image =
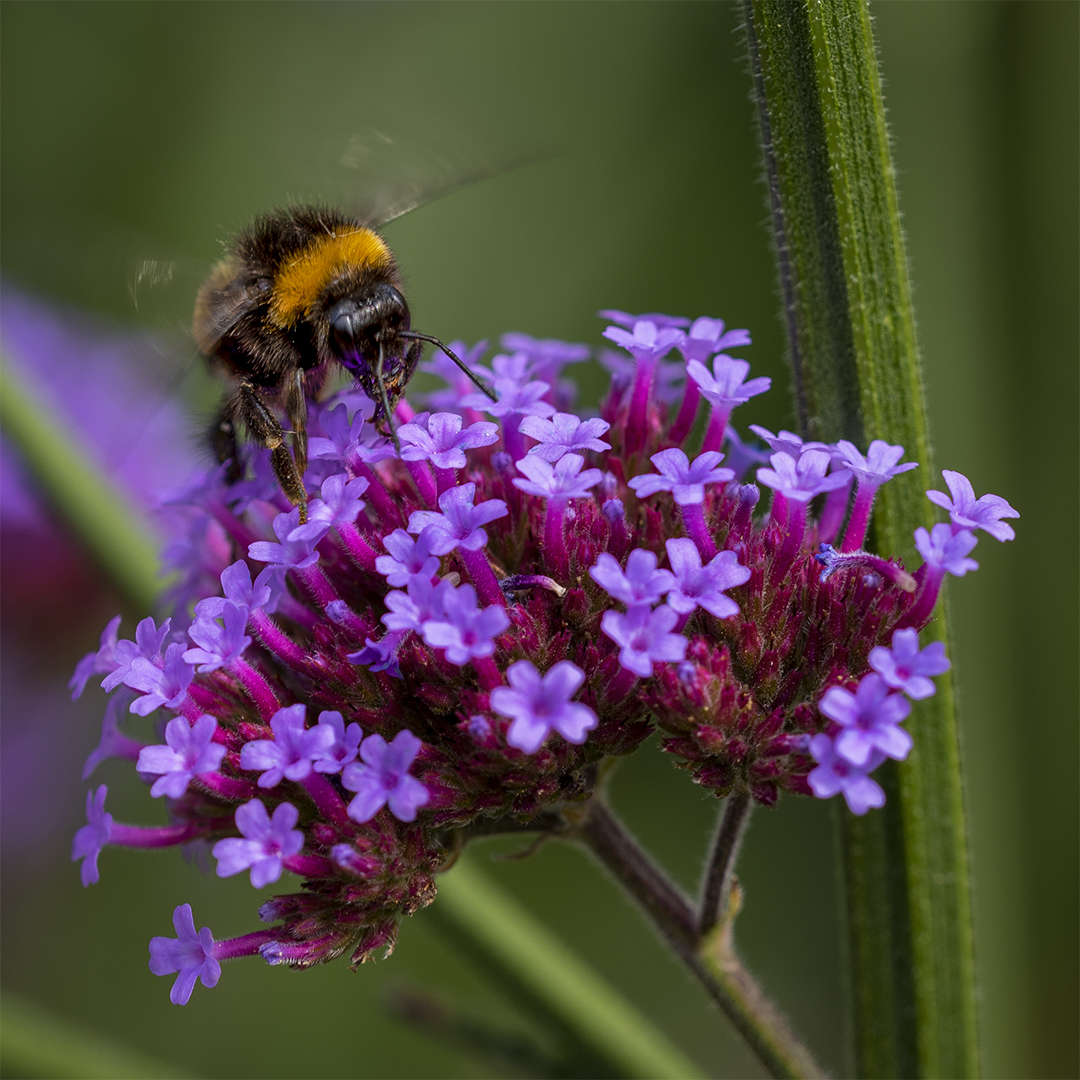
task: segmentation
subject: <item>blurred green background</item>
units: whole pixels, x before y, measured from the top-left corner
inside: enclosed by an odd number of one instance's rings
[[[373,175],[492,174],[388,226],[387,235],[405,269],[415,325],[446,339],[492,337],[509,330],[600,344],[597,308],[718,315],[755,336],[745,356],[777,385],[735,418],[775,428],[793,423],[754,124],[736,9],[726,3],[150,4],[0,4],[0,256],[6,281],[63,301],[130,318],[127,276],[140,251],[184,256],[175,325],[188,316],[191,287],[229,233],[259,211],[291,198],[362,199]],[[1076,3],[874,3],[938,461],[1010,500],[1021,513],[1016,543],[979,542],[980,573],[954,583],[951,595],[971,824],[985,1071],[992,1076],[1077,1076],[1077,7]],[[206,878],[172,854],[106,852],[101,883],[85,892],[66,856],[86,790],[74,770],[50,769],[42,751],[41,806],[28,841],[27,815],[5,801],[2,946],[5,990],[199,1076],[461,1076],[486,1074],[486,1063],[447,1049],[389,1018],[380,1001],[387,986],[423,984],[492,1011],[499,997],[423,913],[405,924],[396,956],[353,976],[342,963],[296,975],[249,962],[227,967],[219,987],[177,1010],[146,966],[146,940],[167,930],[173,905],[186,900],[218,936],[254,930],[257,901],[245,879]],[[740,868],[748,900],[737,934],[747,960],[831,1070],[847,1071],[830,805],[791,799],[754,818]],[[579,850],[552,843],[524,862],[484,862],[488,871],[592,962],[715,1076],[758,1076],[757,1068],[629,906]],[[4,537],[4,745],[42,724],[76,745],[75,762],[96,743],[101,695],[75,709],[58,689],[117,602],[84,592],[43,590],[32,632],[5,583],[49,570],[22,554],[14,566]],[[649,748],[620,768],[615,801],[641,837],[686,886],[694,884],[717,807]],[[159,812],[130,772],[114,763],[100,772],[119,820],[149,821]],[[602,385],[595,372],[582,378],[586,402]]]

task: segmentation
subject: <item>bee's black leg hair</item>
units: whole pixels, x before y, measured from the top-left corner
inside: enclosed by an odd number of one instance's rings
[[[237,388],[235,413],[242,421],[254,439],[271,451],[271,462],[282,491],[292,504],[300,508],[300,524],[307,521],[307,498],[302,476],[284,439],[284,433],[277,419],[259,396],[256,387],[246,380],[240,382]]]
[[[410,330],[399,333],[402,338],[428,342],[436,346],[447,355],[490,400],[497,401],[497,396],[484,380],[476,374],[440,340],[430,335],[423,334]]]

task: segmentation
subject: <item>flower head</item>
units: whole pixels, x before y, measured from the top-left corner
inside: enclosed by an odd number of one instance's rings
[[[684,452],[676,447],[653,455],[651,460],[659,472],[635,477],[629,481],[629,485],[641,499],[661,491],[671,491],[677,504],[681,506],[699,504],[704,501],[706,484],[725,483],[734,478],[734,473],[731,469],[717,467],[724,455],[717,451],[708,451],[701,454],[691,463]]]
[[[924,527],[917,528],[914,533],[916,549],[929,567],[950,573],[955,576],[964,576],[967,572],[978,569],[978,563],[967,556],[977,543],[976,537],[969,531],[954,532],[947,524],[936,524],[929,533]]]
[[[961,473],[944,469],[942,474],[949,488],[952,498],[937,490],[931,490],[926,493],[931,502],[948,510],[952,522],[960,528],[970,530],[981,529],[999,541],[1015,539],[1015,530],[1000,519],[1007,518],[1019,518],[1019,514],[1006,500],[996,495],[988,494],[976,499],[970,481]]]
[[[306,707],[300,704],[280,709],[269,723],[275,737],[271,740],[256,740],[243,744],[239,764],[242,769],[262,772],[258,782],[259,787],[270,789],[277,786],[285,778],[294,781],[302,780],[310,773],[316,762],[327,754],[334,742],[335,733],[331,727],[320,724],[310,729],[306,727]]]
[[[897,725],[910,714],[911,706],[905,698],[892,692],[886,682],[874,672],[863,677],[854,694],[840,687],[829,688],[819,703],[820,712],[845,729],[835,738],[836,753],[858,768],[866,766],[875,750],[897,760],[905,759],[912,745],[911,736]]]
[[[538,445],[531,448],[528,453],[542,458],[549,462],[557,462],[565,453],[592,450],[600,452],[611,449],[611,445],[600,438],[611,426],[608,422],[599,418],[594,418],[584,421],[575,415],[567,413],[556,413],[552,418],[546,419],[536,416],[528,416],[520,422],[519,431],[538,441]]]
[[[507,743],[527,754],[534,754],[554,730],[570,743],[581,744],[598,722],[595,712],[583,704],[571,701],[585,680],[584,672],[570,661],[560,661],[542,676],[529,660],[520,660],[509,666],[506,673],[511,687],[498,687],[491,693],[491,706],[496,712],[513,719],[507,734]]]
[[[668,605],[680,614],[688,614],[700,606],[718,618],[728,618],[738,613],[738,604],[725,594],[726,590],[745,583],[751,576],[750,569],[739,564],[737,554],[732,551],[722,551],[703,567],[699,549],[692,540],[683,538],[667,539],[666,545],[674,582],[667,599]]]
[[[254,799],[236,809],[235,821],[243,839],[227,838],[214,845],[213,856],[218,860],[217,873],[219,877],[231,876],[250,869],[250,881],[253,887],[261,888],[278,880],[282,872],[284,859],[298,853],[304,845],[304,833],[294,828],[300,816],[297,808],[290,803],[279,803],[271,817],[260,799]]]
[[[475,483],[467,483],[445,491],[439,498],[440,513],[428,511],[414,511],[409,518],[408,532],[418,534],[429,528],[433,530],[430,542],[430,550],[435,555],[445,555],[459,547],[469,550],[478,550],[486,545],[488,537],[482,526],[507,515],[506,503],[495,498],[473,506],[476,489]]]
[[[619,663],[626,669],[641,677],[651,677],[654,663],[681,661],[689,643],[684,636],[671,632],[677,621],[677,614],[671,607],[663,606],[653,611],[644,606],[633,606],[624,614],[611,610],[604,612],[601,622],[602,632],[620,646]]]
[[[409,731],[403,729],[389,744],[379,735],[368,736],[360,746],[360,755],[363,763],[355,762],[345,768],[342,780],[345,788],[356,793],[348,808],[348,814],[355,821],[362,823],[370,820],[383,806],[388,805],[391,813],[401,821],[408,822],[415,820],[418,810],[429,801],[430,795],[426,787],[408,772],[422,746],[421,741]]]
[[[583,469],[584,459],[580,454],[568,453],[557,459],[554,465],[542,457],[527,457],[517,463],[517,469],[526,476],[525,480],[515,478],[513,482],[516,487],[530,494],[551,500],[562,501],[587,497],[590,489],[600,482],[602,474],[600,469]]]
[[[221,966],[215,955],[215,943],[210,930],[206,926],[199,931],[195,930],[191,905],[183,904],[174,909],[173,924],[177,934],[177,938],[153,937],[149,944],[150,959],[149,968],[154,975],[161,976],[177,973],[169,998],[173,1004],[186,1005],[198,979],[208,990],[216,986],[221,974]]]
[[[804,450],[797,461],[787,453],[780,452],[772,455],[770,459],[772,469],[759,469],[757,473],[758,480],[792,501],[806,503],[819,494],[844,486],[850,478],[850,472],[843,470],[825,475],[831,461],[827,452],[816,450]]]
[[[652,607],[673,587],[674,578],[670,570],[657,569],[657,557],[654,552],[644,549],[636,549],[629,554],[625,571],[611,555],[605,552],[600,555],[596,563],[589,571],[590,576],[614,599],[630,606],[643,604]]]
[[[212,742],[219,726],[215,717],[203,714],[192,724],[180,717],[172,719],[165,727],[166,745],[146,746],[141,750],[136,767],[140,773],[158,776],[151,789],[151,797],[167,796],[174,799],[181,798],[195,775],[216,771],[226,752],[225,746]]]
[[[509,619],[502,605],[477,609],[475,589],[468,584],[455,588],[449,588],[443,593],[441,618],[432,618],[422,623],[422,634],[427,644],[433,647],[444,649],[447,660],[453,664],[461,665],[476,657],[490,656],[494,651],[494,639],[508,627]]]
[[[498,426],[490,422],[479,421],[463,429],[461,416],[448,412],[440,412],[429,416],[422,414],[399,428],[397,434],[402,443],[402,458],[407,461],[427,460],[437,468],[456,469],[466,467],[465,450],[488,445],[498,441]]]
[[[826,734],[817,734],[810,739],[809,750],[819,765],[809,773],[807,780],[815,796],[824,799],[842,792],[849,808],[856,815],[864,815],[869,809],[884,806],[885,794],[881,787],[867,775],[884,760],[885,755],[878,752],[872,754],[863,766],[855,766],[837,753],[832,740]]]
[[[112,833],[113,815],[103,810],[108,786],[100,785],[95,792],[88,792],[86,798],[86,813],[88,824],[80,828],[74,837],[71,860],[83,859],[80,871],[81,880],[84,887],[97,883],[99,876],[97,862],[100,851],[109,841]]]
[[[871,650],[868,657],[870,665],[890,687],[901,690],[915,701],[932,696],[935,692],[935,685],[928,676],[939,675],[950,669],[951,663],[945,655],[944,646],[941,642],[934,642],[920,650],[917,630],[913,628],[897,629],[893,635],[891,648],[879,645]]]

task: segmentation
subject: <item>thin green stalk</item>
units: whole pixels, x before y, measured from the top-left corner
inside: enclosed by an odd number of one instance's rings
[[[912,558],[912,528],[933,522],[933,509],[923,496],[933,476],[906,261],[869,12],[865,0],[744,0],[796,387],[797,412],[805,436],[902,443],[921,468],[883,487],[874,513],[873,544],[882,554]],[[966,831],[953,693],[946,676],[933,699],[918,703],[908,724],[916,747],[899,768],[882,770],[889,800],[884,810],[857,819],[845,813],[840,828],[848,923],[858,1074],[865,1076],[973,1076],[979,1069]],[[942,609],[925,634],[930,639],[948,637]]]
[[[44,408],[6,360],[0,356],[0,428],[17,449],[56,516],[136,612],[149,613],[163,585],[159,577],[158,544],[140,524],[132,506],[89,461],[78,444]]]
[[[439,880],[439,897],[430,910],[434,916],[450,923],[450,928],[465,937],[475,952],[497,967],[502,977],[512,980],[516,989],[559,1026],[567,1030],[600,1060],[611,1064],[614,1075],[637,1078],[687,1078],[704,1076],[700,1069],[654,1025],[532,915],[494,885],[465,859]]]

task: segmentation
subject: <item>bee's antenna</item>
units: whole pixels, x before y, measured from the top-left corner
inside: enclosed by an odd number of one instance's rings
[[[401,448],[390,408],[388,395],[383,378],[384,346],[380,340],[378,358],[375,370],[375,376],[380,396],[380,400],[384,410],[384,414],[398,458],[401,458]]]
[[[433,336],[411,331],[401,331],[399,337],[424,341],[436,346],[447,355],[490,400],[494,402],[498,400],[497,396],[484,380],[477,375],[441,341]]]

